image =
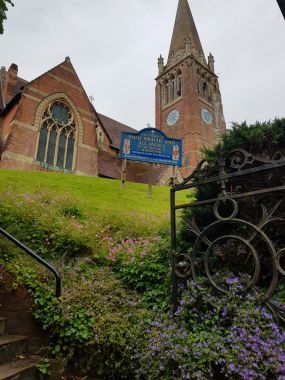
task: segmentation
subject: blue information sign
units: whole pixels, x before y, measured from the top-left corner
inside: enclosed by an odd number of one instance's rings
[[[182,166],[182,140],[168,138],[162,131],[154,128],[147,128],[135,133],[121,132],[120,151],[120,158],[123,159],[137,161],[175,166]]]

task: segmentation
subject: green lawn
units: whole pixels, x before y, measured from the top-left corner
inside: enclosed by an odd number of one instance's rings
[[[46,172],[35,172],[4,170],[0,170],[0,193],[8,190],[18,194],[29,193],[35,193],[43,190],[57,194],[69,194],[76,199],[80,206],[89,211],[95,211],[100,214],[104,214],[105,211],[137,211],[148,212],[156,214],[164,214],[169,211],[169,199],[170,187],[153,186],[153,194],[150,199],[147,194],[147,185],[130,182],[127,182],[123,190],[120,186],[120,181],[93,177],[86,177],[67,174]],[[177,197],[177,201],[183,203],[187,202],[186,194],[181,192]]]

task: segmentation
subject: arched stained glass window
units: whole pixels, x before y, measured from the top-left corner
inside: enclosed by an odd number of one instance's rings
[[[64,100],[56,100],[47,107],[43,114],[38,146],[37,157],[37,161],[48,166],[57,168],[63,170],[72,171],[73,169],[74,152],[76,135],[76,125],[74,116],[70,108]]]

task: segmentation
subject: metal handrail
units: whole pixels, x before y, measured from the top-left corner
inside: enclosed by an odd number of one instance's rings
[[[61,277],[59,273],[54,267],[39,256],[30,249],[7,232],[0,227],[0,233],[13,243],[23,251],[36,260],[54,274],[56,281],[56,290],[55,294],[58,299],[61,295]]]

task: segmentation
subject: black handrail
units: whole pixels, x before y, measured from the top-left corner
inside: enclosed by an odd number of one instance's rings
[[[51,265],[30,249],[7,232],[0,227],[0,234],[4,235],[7,239],[11,241],[18,247],[25,252],[44,266],[54,274],[56,281],[56,290],[55,294],[58,299],[61,295],[61,277],[58,271]]]

